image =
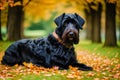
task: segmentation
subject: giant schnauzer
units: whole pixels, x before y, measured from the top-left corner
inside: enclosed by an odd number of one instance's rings
[[[2,60],[1,63],[7,65],[12,66],[16,64],[22,65],[23,62],[32,63],[35,65],[40,66],[42,66],[46,68],[50,68],[54,66],[58,66],[60,70],[61,69],[68,69],[70,65],[74,67],[78,67],[79,70],[83,70],[85,71],[92,70],[92,67],[86,66],[85,64],[79,63],[78,62],[76,58],[76,55],[74,49],[73,44],[78,44],[79,40],[79,30],[80,28],[81,30],[84,23],[83,17],[82,19],[77,13],[71,14],[70,13],[68,14],[64,13],[55,19],[55,24],[56,22],[57,27],[54,32],[47,37],[45,38],[40,38],[32,40],[28,39],[25,39],[17,41],[10,46],[5,52],[5,55],[4,55]]]

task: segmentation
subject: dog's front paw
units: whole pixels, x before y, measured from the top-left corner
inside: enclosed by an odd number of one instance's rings
[[[94,69],[91,67],[86,67],[86,69],[85,67],[86,71],[92,71]]]
[[[79,70],[86,71],[92,71],[93,69],[94,68],[84,65],[86,66],[83,66],[79,67]]]
[[[91,67],[79,67],[79,70],[86,71],[92,71],[94,69]]]

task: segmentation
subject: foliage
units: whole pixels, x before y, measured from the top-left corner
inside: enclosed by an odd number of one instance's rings
[[[65,7],[64,9],[66,8],[67,9],[65,6],[69,5],[78,9],[79,10],[82,8],[86,8],[90,7],[87,5],[92,3],[96,4],[91,6],[93,9],[97,9],[97,4],[100,3],[104,4],[105,2],[106,1],[112,3],[116,3],[117,1],[118,5],[116,6],[120,7],[119,6],[120,1],[118,0],[58,0],[60,1],[56,0],[23,0],[23,4],[18,1],[14,3],[14,0],[1,0],[0,3],[0,8],[1,10],[6,9],[6,6],[10,5],[12,8],[12,6],[23,5],[24,7],[24,11],[25,11],[27,15],[31,15],[35,17],[36,18],[39,16],[43,18],[44,18],[46,14],[47,14],[51,11],[58,11],[58,6],[61,11],[62,6]],[[49,15],[46,16],[46,17],[47,18]],[[59,7],[60,5],[61,7],[61,8]],[[79,5],[81,6],[78,6]]]
[[[82,63],[84,63],[93,67],[94,69],[94,71],[89,71],[87,72],[78,70],[77,68],[69,66],[70,69],[68,70],[58,70],[58,67],[56,66],[52,68],[49,69],[49,68],[38,67],[29,62],[29,64],[24,62],[24,66],[19,66],[16,64],[15,66],[11,67],[3,65],[0,65],[0,80],[2,79],[3,80],[5,79],[10,80],[63,80],[61,79],[66,80],[119,80],[120,78],[120,59],[114,56],[113,55],[111,59],[106,57],[104,57],[107,56],[109,56],[107,55],[105,50],[109,50],[107,49],[109,48],[104,48],[100,47],[103,45],[95,44],[91,44],[91,43],[87,41],[81,41],[79,45],[77,46],[76,47],[77,56],[78,60]],[[0,55],[4,53],[3,52],[7,46],[11,44],[10,42],[4,42],[6,43],[0,42],[0,49],[2,52],[0,51],[1,52]],[[112,53],[113,54],[117,52],[116,51],[120,52],[117,48],[113,48],[113,53],[110,49],[109,47],[110,52],[108,51],[108,53]],[[98,55],[95,54],[98,49],[100,54]],[[104,52],[105,54],[105,56],[101,56]],[[98,48],[97,49],[97,50],[94,49]]]
[[[8,4],[12,7],[14,3],[14,1],[12,0],[1,0],[0,3],[0,10],[4,10],[5,8]]]
[[[37,22],[31,22],[30,26],[26,29],[31,30],[42,30],[46,31],[47,34],[51,33],[51,31],[52,33],[54,29],[53,24],[54,19],[57,13],[55,12],[53,12],[52,15],[48,20],[42,19]]]
[[[81,13],[81,9],[87,8],[88,9],[89,9],[88,6],[89,8],[88,4],[92,3],[96,4],[91,6],[91,7],[95,9],[97,9],[97,5],[99,2],[103,4],[103,6],[105,2],[104,2],[105,0],[23,0],[23,4],[22,4],[18,1],[19,2],[14,3],[14,0],[1,0],[0,3],[0,9],[4,10],[5,9],[6,11],[8,4],[12,6],[23,5],[24,6],[23,10],[25,11],[25,15],[27,15],[27,17],[31,17],[33,21],[33,19],[38,19],[42,18],[45,19],[49,19],[50,15],[51,17],[51,12],[56,11],[61,13],[62,12],[76,12]],[[119,8],[120,6],[119,7],[120,0],[106,0],[108,1],[112,3],[117,2],[117,13],[120,14]],[[73,8],[68,8],[71,7]],[[2,19],[4,19],[3,17]]]
[[[41,20],[37,22],[31,22],[30,26],[26,29],[30,30],[44,30],[44,23],[47,23],[43,20]]]

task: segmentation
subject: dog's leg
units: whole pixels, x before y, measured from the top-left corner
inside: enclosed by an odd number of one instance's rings
[[[71,65],[74,67],[78,67],[79,70],[88,71],[94,70],[93,69],[93,68],[81,63],[75,63]]]
[[[72,63],[70,65],[74,67],[78,67],[79,70],[88,71],[94,70],[93,69],[93,68],[81,63],[78,63],[77,59],[76,59],[75,55],[73,56],[72,57],[70,62]]]

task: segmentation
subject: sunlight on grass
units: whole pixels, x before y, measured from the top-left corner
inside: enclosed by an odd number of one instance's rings
[[[93,54],[102,55],[106,56],[110,58],[114,58],[115,57],[119,58],[120,56],[120,42],[118,47],[103,47],[103,44],[90,43],[92,42],[85,40],[83,41],[84,40],[80,41],[80,43],[74,47],[76,47],[76,50],[81,50],[85,51],[83,50],[88,51]]]
[[[30,74],[26,75],[19,75],[14,78],[14,80],[20,80],[18,79],[25,80],[66,80],[68,79],[64,76],[58,75],[60,74],[56,75],[48,76],[44,76],[44,74],[34,75],[36,74]]]

